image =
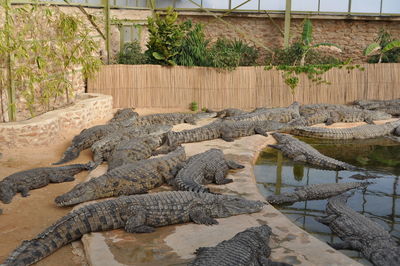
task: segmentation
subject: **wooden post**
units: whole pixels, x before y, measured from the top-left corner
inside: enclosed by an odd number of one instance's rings
[[[291,13],[291,0],[286,0],[285,17],[284,34],[284,46],[286,49],[289,45],[290,31]]]
[[[14,57],[12,53],[13,52],[8,52],[7,55],[7,81],[8,107],[8,111],[9,121],[16,121],[16,95],[13,79],[13,69]],[[5,14],[6,18],[5,22],[5,26],[7,34],[7,47],[11,46],[10,45],[10,37],[8,33],[10,30],[10,23],[11,17],[10,19],[9,11],[11,8],[11,0],[6,0],[6,4],[7,6],[5,10]]]
[[[105,38],[106,46],[107,60],[107,64],[111,63],[110,62],[110,29],[111,25],[110,14],[110,7],[109,0],[103,0],[104,5],[105,19],[105,33],[106,40]]]

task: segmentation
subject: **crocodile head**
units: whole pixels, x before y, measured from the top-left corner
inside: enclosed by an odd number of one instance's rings
[[[248,200],[242,197],[230,195],[218,195],[211,209],[212,216],[220,218],[229,217],[233,215],[252,213],[260,211],[264,206],[266,204],[260,201]]]
[[[196,114],[196,119],[200,119],[213,118],[217,116],[217,112],[200,112]]]
[[[270,134],[276,139],[278,143],[286,143],[291,140],[292,137],[290,135],[282,133],[275,132]]]
[[[0,182],[0,199],[3,203],[8,204],[10,203],[13,197],[16,193],[15,189],[13,187],[9,182],[3,181],[4,182]]]
[[[93,182],[87,182],[76,185],[72,190],[59,196],[55,198],[55,202],[58,206],[62,207],[63,206],[71,206],[80,203],[93,200],[97,198],[96,195],[96,186],[94,186]]]
[[[267,225],[265,224],[260,226],[254,227],[249,228],[245,231],[249,232],[249,231],[254,233],[258,235],[268,243],[269,238],[272,232],[272,229]]]

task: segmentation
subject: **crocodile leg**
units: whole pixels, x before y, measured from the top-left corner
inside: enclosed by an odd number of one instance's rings
[[[223,170],[221,169],[217,171],[215,175],[215,183],[219,185],[226,184],[233,182],[233,180],[231,179],[225,178],[225,174]]]
[[[255,126],[254,130],[256,134],[258,134],[262,135],[266,137],[268,137],[268,133],[263,130],[262,128],[256,127]]]
[[[373,120],[370,118],[365,118],[365,122],[368,124],[375,124]]]
[[[55,183],[70,182],[75,180],[74,176],[69,175],[65,175],[63,176],[52,176],[49,178],[50,182]]]
[[[227,137],[226,135],[222,134],[221,133],[221,138],[225,141],[229,142],[233,142],[234,140],[234,138],[232,137]]]
[[[29,188],[27,187],[22,186],[18,187],[17,191],[20,192],[22,197],[27,197],[31,194],[29,194]]]
[[[330,246],[335,249],[338,250],[346,249],[351,250],[352,248],[351,244],[350,243],[350,242],[333,243],[327,242],[329,245]]]
[[[128,211],[131,215],[127,220],[124,228],[126,232],[133,233],[150,233],[156,231],[153,227],[145,225],[146,217],[146,210],[139,206],[131,206]]]
[[[337,218],[338,216],[334,214],[331,215],[323,217],[315,217],[315,220],[319,222],[327,225],[329,224]]]
[[[244,167],[244,166],[237,163],[231,160],[227,160],[226,163],[230,170],[231,169],[243,169]]]
[[[328,243],[331,247],[338,250],[341,249],[355,250],[358,251],[362,250],[363,246],[358,240],[353,238],[352,240],[351,238],[341,243]]]
[[[185,123],[190,123],[188,124],[196,125],[196,120],[192,117],[188,118],[186,118],[184,119]]]
[[[189,215],[192,221],[198,224],[202,224],[209,225],[218,224],[218,221],[210,216],[210,212],[209,210],[205,209],[203,205],[198,203],[195,201],[194,201],[191,208],[190,209]]]

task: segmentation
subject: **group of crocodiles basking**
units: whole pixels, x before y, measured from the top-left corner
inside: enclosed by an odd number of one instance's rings
[[[318,138],[347,139],[361,139],[400,134],[400,119],[378,125],[372,121],[390,119],[398,106],[399,100],[387,101],[357,101],[354,106],[321,104],[301,105],[296,102],[285,108],[258,108],[249,112],[231,108],[217,112],[211,111],[196,113],[171,113],[140,116],[130,108],[119,110],[107,124],[95,126],[84,130],[74,138],[61,159],[55,165],[66,163],[78,157],[81,151],[91,147],[93,162],[63,166],[37,168],[15,173],[0,181],[0,201],[9,204],[18,191],[25,198],[29,191],[53,183],[73,181],[75,174],[85,170],[90,171],[105,161],[109,164],[107,173],[76,185],[72,190],[54,199],[57,206],[69,206],[88,201],[110,197],[116,198],[86,205],[63,217],[33,239],[24,242],[9,255],[3,265],[30,265],[49,255],[59,248],[82,237],[85,233],[121,228],[130,233],[145,233],[155,231],[154,227],[190,222],[208,225],[219,224],[215,219],[260,211],[266,203],[236,196],[214,193],[204,185],[208,183],[227,184],[234,180],[225,177],[230,169],[240,169],[245,166],[226,159],[220,149],[211,149],[188,158],[181,144],[221,138],[226,141],[233,141],[237,138],[257,134],[268,136],[267,132],[275,131],[272,135],[279,143],[270,146],[281,151],[286,156],[296,161],[310,164],[323,169],[348,170],[360,170],[360,168],[323,155],[309,145],[285,133]],[[358,250],[375,265],[400,265],[399,247],[385,230],[367,218],[349,209],[345,204],[348,195],[342,193],[355,188],[365,188],[370,182],[351,182],[347,183],[313,185],[288,193],[268,197],[267,201],[273,204],[292,203],[298,201],[331,198],[327,207],[327,217],[318,219],[331,227],[333,232],[345,241],[340,248],[349,248]],[[202,247],[195,252],[196,258],[188,265],[290,265],[268,259],[271,251],[268,245],[271,229],[266,225],[248,229],[214,247]],[[337,122],[365,122],[369,124],[346,129],[310,127],[319,123],[331,124]],[[194,124],[203,118],[215,118],[213,122],[204,126],[176,132],[172,130],[172,126],[182,123]],[[178,191],[174,191],[145,194],[150,190],[167,183]]]

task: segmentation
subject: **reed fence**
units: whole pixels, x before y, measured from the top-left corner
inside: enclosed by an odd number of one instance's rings
[[[295,95],[291,94],[289,87],[285,84],[280,71],[274,70],[265,71],[263,67],[240,67],[233,71],[222,71],[217,69],[202,67],[189,67],[177,66],[171,67],[155,65],[112,65],[102,66],[101,70],[93,77],[88,80],[88,92],[112,95],[114,99],[114,107],[142,107],[165,108],[188,108],[191,102],[197,102],[200,107],[219,109],[230,107],[245,109],[250,109],[263,106],[287,106],[295,100],[303,104],[322,103],[333,103],[342,104],[351,102],[357,99],[389,99],[400,98],[400,64],[364,64],[365,71],[358,70],[332,69],[322,76],[332,84],[322,84],[318,85],[310,81],[305,75],[301,75],[299,85],[295,90]]]

